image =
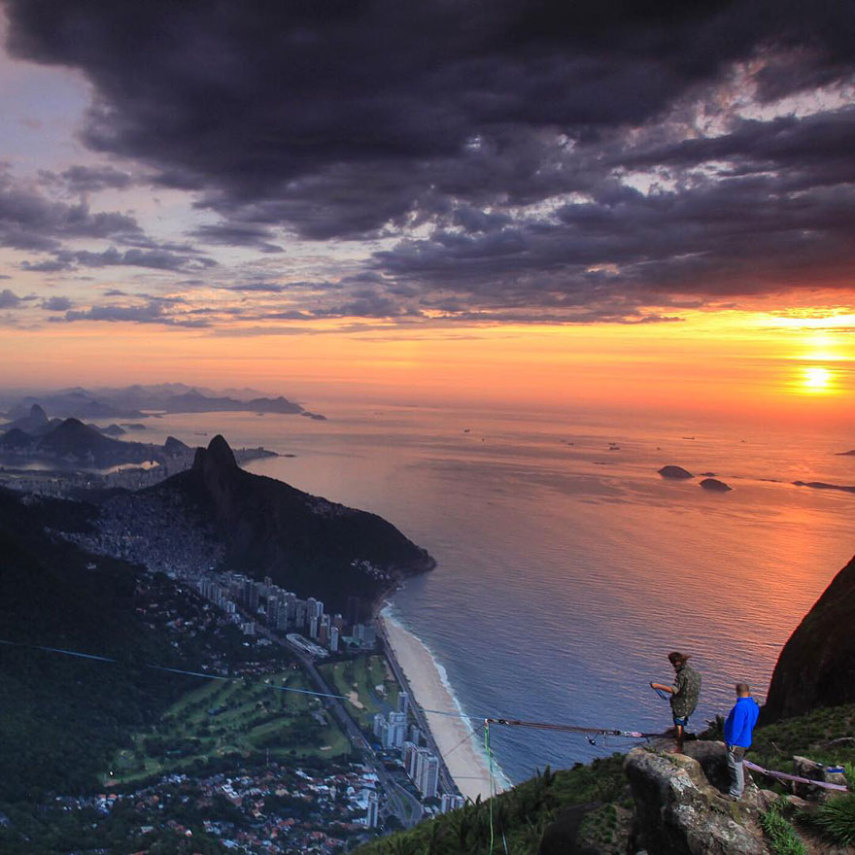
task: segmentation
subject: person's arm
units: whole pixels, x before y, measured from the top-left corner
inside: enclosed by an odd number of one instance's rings
[[[652,689],[664,691],[674,694],[676,692],[676,688],[673,686],[654,682],[650,682],[650,686]]]
[[[737,703],[732,710],[725,727],[725,740],[726,744],[732,744],[738,739],[742,738],[748,722],[749,711],[741,704]],[[730,726],[727,727],[728,721]]]

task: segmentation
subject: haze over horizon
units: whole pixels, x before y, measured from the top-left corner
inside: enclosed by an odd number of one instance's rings
[[[100,0],[2,0],[0,72],[0,349],[6,386],[121,385],[175,380],[216,388],[248,386],[298,399],[338,396],[375,400],[670,411],[843,428],[850,421],[855,334],[855,159],[855,6],[844,4],[706,2],[702,4],[507,0],[462,5],[430,0],[408,9],[390,2],[116,4]]]

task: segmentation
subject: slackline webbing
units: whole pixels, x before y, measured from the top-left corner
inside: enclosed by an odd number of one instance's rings
[[[575,725],[550,723],[501,718],[488,718],[484,720],[490,724],[541,729],[582,734],[622,737],[637,739],[644,739],[662,736],[661,732],[654,733],[626,730],[590,727]]]
[[[839,791],[848,792],[849,788],[845,785],[837,784],[809,779],[804,777],[766,769],[748,760],[743,760],[743,765],[750,770],[766,776],[788,781],[810,785],[832,790]]]

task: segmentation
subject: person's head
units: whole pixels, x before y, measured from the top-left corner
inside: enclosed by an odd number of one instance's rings
[[[675,670],[679,670],[684,667],[689,657],[688,655],[675,651],[668,654],[668,658]]]
[[[735,689],[737,697],[741,698],[750,696],[750,688],[748,684],[740,682],[735,685]]]

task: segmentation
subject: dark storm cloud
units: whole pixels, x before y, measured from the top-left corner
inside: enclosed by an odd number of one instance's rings
[[[855,4],[793,0],[678,2],[674,0],[506,0],[404,4],[390,0],[259,0],[251,4],[195,0],[129,4],[100,0],[4,0],[10,19],[10,48],[21,57],[83,70],[98,95],[85,123],[84,140],[94,149],[142,161],[163,185],[196,191],[197,205],[219,212],[221,223],[201,227],[192,236],[205,242],[278,251],[275,236],[283,228],[315,240],[399,235],[420,226],[424,240],[407,240],[373,257],[375,284],[345,283],[342,298],[312,311],[379,317],[413,316],[430,307],[468,317],[540,307],[546,314],[606,317],[610,311],[632,320],[642,305],[665,305],[670,291],[717,296],[757,292],[791,285],[840,284],[855,258],[848,239],[855,225],[852,110],[820,110],[807,118],[730,119],[713,135],[672,129],[664,120],[731,81],[734,62],[751,63],[760,100],[771,100],[852,79]],[[62,174],[81,191],[119,185],[121,172]],[[629,182],[639,170],[659,177],[662,186],[640,193]],[[40,232],[27,228],[4,239],[36,241]]]
[[[213,225],[205,225],[193,231],[192,236],[204,242],[224,245],[254,247],[266,253],[278,253],[283,251],[282,247],[272,243],[272,234],[270,230],[260,226],[247,224],[233,223],[222,223]]]
[[[40,177],[44,183],[54,186],[63,185],[70,193],[77,194],[96,192],[106,189],[124,189],[130,186],[133,180],[130,174],[109,166],[101,167],[90,167],[82,165],[73,165],[59,174],[49,171],[41,171]]]
[[[70,204],[54,200],[14,180],[7,170],[0,169],[0,245],[17,249],[38,251],[57,249],[63,240],[75,238],[90,238],[131,237],[141,234],[141,229],[132,217],[116,212],[92,212],[85,202]]]

